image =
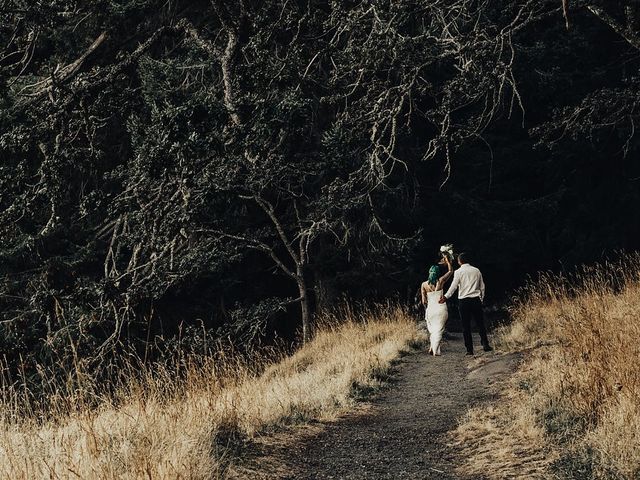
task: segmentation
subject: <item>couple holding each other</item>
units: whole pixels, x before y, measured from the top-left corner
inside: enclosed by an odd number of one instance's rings
[[[422,305],[426,305],[425,318],[430,336],[430,347],[429,352],[435,356],[440,356],[440,346],[445,324],[448,318],[448,311],[446,300],[450,299],[457,290],[459,311],[466,350],[466,355],[473,355],[473,344],[471,330],[471,318],[473,317],[478,328],[484,351],[491,351],[484,323],[484,317],[482,307],[485,291],[485,287],[482,275],[479,269],[470,265],[467,261],[466,254],[462,253],[458,254],[457,261],[460,267],[454,273],[452,263],[452,250],[450,246],[443,246],[441,250],[441,257],[437,264],[431,266],[429,270],[429,277],[421,286]],[[443,287],[453,274],[453,280],[447,292],[443,295]],[[440,265],[446,265],[447,272],[440,276]]]

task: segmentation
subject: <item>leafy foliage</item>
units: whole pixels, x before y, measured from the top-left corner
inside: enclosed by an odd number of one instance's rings
[[[250,341],[276,329],[285,334],[297,330],[299,317],[308,338],[314,307],[327,306],[341,296],[382,297],[411,288],[419,279],[415,266],[426,263],[425,253],[445,241],[475,246],[490,278],[504,278],[503,286],[525,271],[551,266],[556,258],[577,262],[599,253],[602,244],[631,247],[636,230],[625,219],[639,199],[633,179],[635,89],[633,46],[619,48],[619,35],[586,7],[576,4],[571,12],[572,30],[565,32],[558,2],[387,1],[201,2],[137,0],[104,0],[81,6],[69,0],[13,1],[0,2],[3,19],[0,26],[0,273],[0,341],[10,363],[22,356],[28,372],[38,361],[62,372],[72,363],[103,369],[125,349],[145,351],[179,333],[183,322]],[[589,216],[603,201],[617,212],[614,223],[591,231]],[[588,182],[612,157],[621,162],[593,185]],[[622,196],[606,195],[615,184]],[[611,45],[616,45],[615,61],[610,60]]]

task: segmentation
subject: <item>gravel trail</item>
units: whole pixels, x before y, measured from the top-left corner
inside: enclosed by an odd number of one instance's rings
[[[285,480],[312,480],[461,479],[454,469],[461,463],[460,455],[448,434],[453,430],[469,408],[494,397],[494,383],[499,382],[515,368],[517,357],[480,352],[474,357],[466,357],[461,335],[457,334],[443,344],[441,357],[433,357],[423,351],[403,357],[397,365],[389,386],[368,403],[335,421],[316,424],[303,429],[278,447],[271,446],[267,451],[273,469],[262,478]]]

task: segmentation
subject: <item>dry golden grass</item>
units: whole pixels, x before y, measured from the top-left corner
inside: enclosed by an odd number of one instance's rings
[[[528,350],[524,364],[502,393],[502,401],[495,406],[474,411],[457,431],[458,441],[484,446],[475,452],[471,449],[465,471],[493,473],[495,478],[509,478],[522,468],[535,467],[527,474],[532,477],[605,478],[638,479],[640,475],[640,327],[640,256],[626,256],[621,262],[585,269],[573,278],[544,276],[515,302],[513,309],[513,323],[498,333],[500,348],[513,351]],[[485,434],[476,436],[470,433],[479,428]],[[499,468],[487,468],[491,462]]]
[[[54,417],[41,422],[36,417],[14,421],[12,397],[6,393],[0,430],[0,478],[23,479],[57,478],[144,479],[197,479],[222,478],[238,451],[234,451],[242,442],[271,428],[312,419],[334,418],[354,403],[354,392],[377,387],[394,359],[419,336],[415,324],[400,308],[389,307],[356,315],[348,309],[336,317],[325,319],[324,325],[312,341],[291,356],[273,364],[251,365],[229,356],[192,362],[181,380],[171,371],[157,371],[143,375],[141,381],[132,381],[109,401],[104,400],[99,408],[88,410],[73,405],[58,409]]]

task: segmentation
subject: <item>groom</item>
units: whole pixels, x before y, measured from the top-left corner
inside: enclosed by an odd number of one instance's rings
[[[463,328],[463,333],[465,345],[467,351],[466,355],[473,355],[473,346],[471,330],[471,318],[473,317],[480,333],[481,341],[484,351],[489,351],[493,350],[489,343],[484,323],[484,319],[482,307],[485,291],[485,287],[482,275],[479,269],[470,265],[467,261],[466,253],[460,253],[457,258],[460,268],[455,271],[452,283],[446,294],[441,297],[439,303],[445,303],[458,289],[459,309],[460,317]]]

